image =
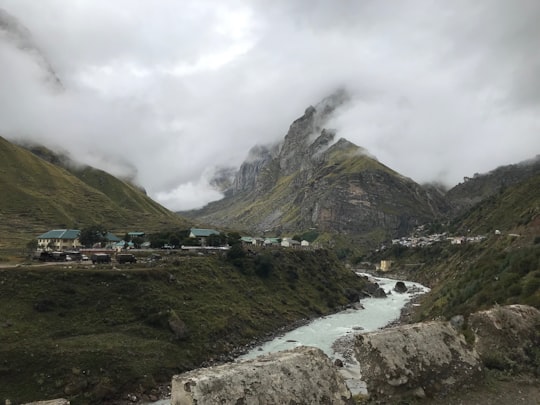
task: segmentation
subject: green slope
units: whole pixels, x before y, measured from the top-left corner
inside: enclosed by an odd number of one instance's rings
[[[81,266],[71,269],[66,266],[23,269],[0,269],[0,400],[10,399],[13,403],[67,397],[74,404],[101,403],[126,393],[150,392],[157,382],[170,382],[171,376],[216,359],[229,358],[233,349],[299,320],[330,313],[349,302],[350,293],[364,289],[365,281],[343,266],[327,251],[286,251],[263,252],[261,260],[251,257],[231,261],[215,256],[168,256],[156,267],[140,264],[112,271],[110,266],[97,269]],[[265,263],[265,275],[257,276],[257,264]]]
[[[426,295],[417,313],[418,321],[441,316],[448,318],[458,314],[466,314],[498,305],[519,303],[530,305],[540,308],[540,174],[493,195],[475,206],[452,223],[448,230],[454,235],[485,235],[486,239],[479,243],[469,243],[462,245],[438,244],[428,248],[408,249],[394,247],[387,252],[384,258],[395,260],[395,269],[402,269],[404,277],[417,280],[433,287],[432,291]]]
[[[186,221],[153,201],[137,188],[102,171],[91,168],[75,169],[71,172],[60,166],[47,162],[21,147],[15,145],[0,137],[0,249],[8,249],[22,246],[37,235],[51,228],[79,228],[93,224],[102,224],[111,230],[123,232],[134,229],[153,230],[176,226],[187,226]]]

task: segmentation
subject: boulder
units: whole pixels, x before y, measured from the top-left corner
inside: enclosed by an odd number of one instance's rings
[[[69,405],[70,403],[71,402],[66,399],[63,398],[57,399],[42,401],[33,402],[24,404],[22,405]]]
[[[358,335],[355,342],[355,355],[360,365],[362,378],[366,383],[369,395],[373,398],[383,399],[401,397],[418,397],[420,393],[429,396],[445,393],[473,383],[482,376],[481,362],[477,353],[467,345],[463,336],[457,332],[446,322],[428,322],[401,326],[379,331]]]
[[[171,405],[259,404],[354,404],[352,396],[342,376],[333,365],[331,361],[320,349],[302,346],[291,350],[260,356],[254,359],[195,370],[172,377]]]
[[[486,367],[517,372],[535,372],[540,365],[540,359],[535,353],[540,345],[540,311],[536,308],[524,305],[511,305],[507,306],[498,306],[488,310],[475,313],[470,315],[468,323],[475,335],[475,348]]]
[[[375,298],[386,298],[387,296],[387,295],[383,288],[379,287],[374,291],[373,296]]]
[[[408,290],[404,282],[402,281],[397,281],[394,287],[394,291],[398,292],[399,293],[404,293]]]

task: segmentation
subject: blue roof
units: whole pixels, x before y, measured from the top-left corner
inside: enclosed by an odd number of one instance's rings
[[[217,235],[221,234],[217,231],[212,229],[205,229],[195,228],[191,228],[190,233],[195,237],[207,237],[211,235]]]
[[[105,234],[105,239],[110,242],[119,242],[121,239],[115,235],[109,232],[107,232],[106,236]]]
[[[79,230],[71,229],[54,229],[56,230],[51,230],[37,237],[37,239],[60,239],[73,240],[79,237],[80,232]]]

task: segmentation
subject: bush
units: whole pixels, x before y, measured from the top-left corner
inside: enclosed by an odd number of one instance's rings
[[[241,245],[237,243],[238,244],[233,244],[230,249],[227,253],[227,259],[230,261],[235,261],[235,259],[240,259],[245,257],[245,253]]]
[[[255,272],[259,277],[266,278],[270,275],[274,267],[273,258],[269,255],[258,255],[255,260]]]

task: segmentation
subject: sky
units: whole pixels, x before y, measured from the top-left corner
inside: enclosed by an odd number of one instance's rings
[[[11,140],[30,140],[70,154],[73,159],[130,179],[145,188],[152,198],[174,211],[198,208],[222,195],[208,184],[217,168],[238,168],[254,145],[280,142],[294,119],[340,87],[346,89],[352,97],[327,124],[339,135],[366,149],[382,163],[420,183],[436,181],[452,187],[468,176],[534,157],[540,152],[540,2],[534,0],[431,1],[327,0],[226,0],[0,0],[0,135]]]

